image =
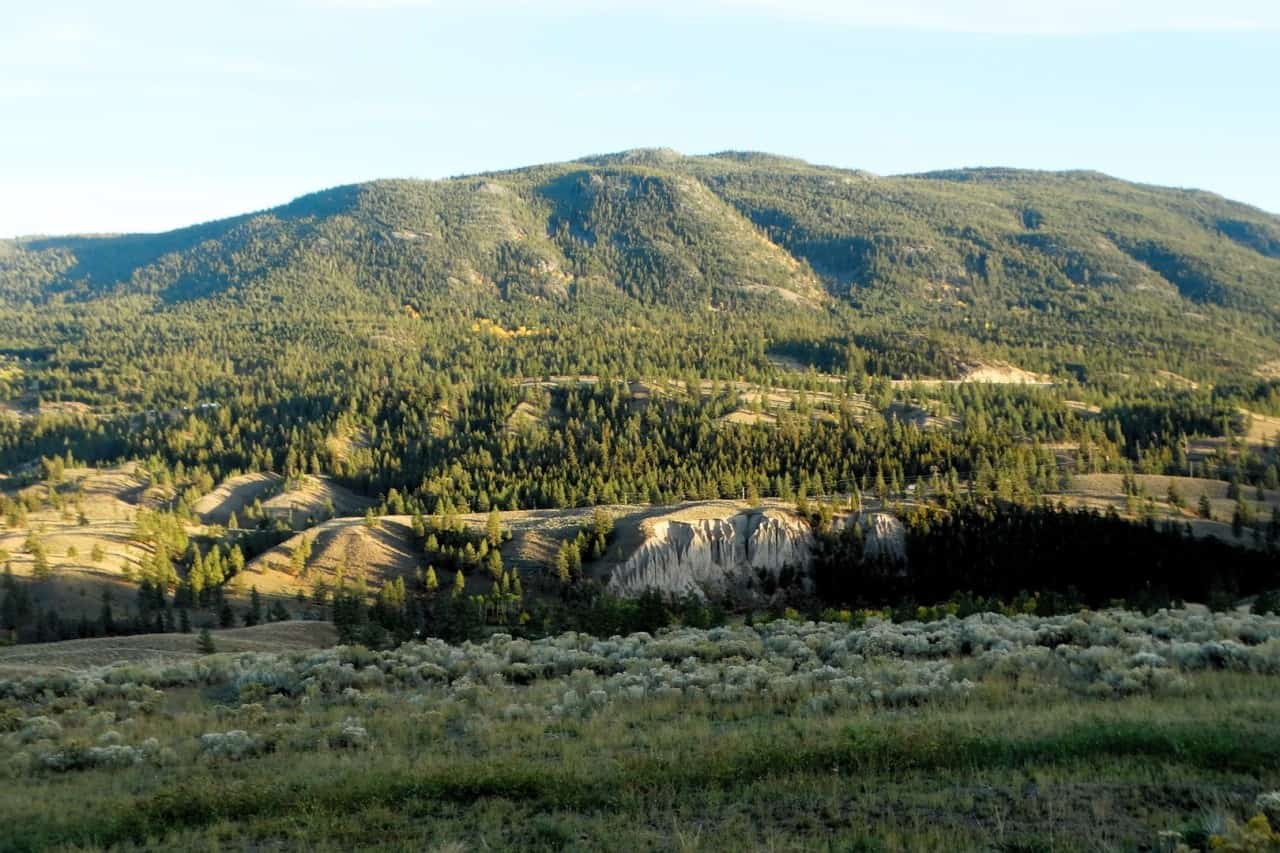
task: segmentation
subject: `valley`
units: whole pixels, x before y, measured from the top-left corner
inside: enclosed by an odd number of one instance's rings
[[[0,242],[0,714],[3,773],[27,794],[0,799],[0,849],[116,849],[808,849],[1197,850],[1227,843],[1274,812],[1280,572],[1280,219],[1208,193],[1130,183],[1096,173],[983,169],[885,177],[755,153],[640,150],[437,181],[384,180],[323,190],[276,208],[164,233],[26,238]]]

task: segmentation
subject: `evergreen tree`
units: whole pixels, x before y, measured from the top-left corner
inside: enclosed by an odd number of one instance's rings
[[[216,645],[212,635],[208,628],[202,628],[198,636],[196,646],[198,651],[202,654],[212,654],[216,652]]]
[[[502,533],[501,518],[497,508],[495,507],[489,511],[486,526],[486,536],[489,546],[496,549],[502,542]]]
[[[48,581],[52,576],[52,568],[42,543],[36,542],[34,547],[31,551],[33,558],[32,578],[37,581]]]
[[[562,585],[566,585],[570,583],[572,579],[569,551],[570,546],[568,542],[561,542],[557,552],[556,565],[557,577]]]
[[[312,545],[310,537],[304,535],[299,541],[298,545],[295,546],[291,554],[290,573],[295,576],[305,576],[308,562],[312,552]]]
[[[104,589],[102,593],[100,616],[100,620],[101,629],[104,635],[112,635],[117,631],[111,604],[111,595],[109,591]]]
[[[261,623],[263,616],[263,610],[261,597],[255,584],[251,589],[250,594],[250,606],[245,610],[244,625],[247,627],[255,626]]]
[[[0,630],[12,633],[18,628],[20,623],[19,604],[19,588],[14,578],[11,566],[6,562],[2,581],[0,579]]]
[[[190,563],[187,582],[192,596],[198,599],[205,588],[208,581],[205,569],[202,553],[198,546],[193,542],[191,546]]]
[[[232,545],[229,555],[229,565],[231,576],[238,576],[243,573],[245,566],[245,557],[239,545]]]

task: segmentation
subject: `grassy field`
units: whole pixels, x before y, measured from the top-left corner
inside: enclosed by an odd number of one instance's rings
[[[0,679],[15,679],[58,671],[76,671],[120,663],[149,663],[174,664],[200,657],[196,634],[166,633],[85,639],[56,642],[0,646]],[[315,621],[289,621],[216,631],[217,648],[223,652],[284,652],[326,647],[336,642],[336,632],[331,623]]]
[[[0,722],[10,778],[0,799],[0,849],[543,850],[1173,850],[1172,831],[1197,850],[1255,812],[1258,795],[1280,787],[1280,618],[1180,611],[1150,616],[1113,612],[1052,618],[981,616],[924,625],[786,623],[597,640],[575,634],[532,642],[500,636],[480,645],[410,644],[388,653],[349,648],[270,655],[243,653],[0,681]]]

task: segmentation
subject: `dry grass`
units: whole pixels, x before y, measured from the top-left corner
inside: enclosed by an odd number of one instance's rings
[[[1004,384],[1046,386],[1054,384],[1049,377],[1031,372],[1006,363],[997,362],[979,363],[966,367],[960,379],[913,379],[893,380],[892,385],[899,388],[915,386],[926,387],[937,387],[970,383]]]
[[[413,539],[410,520],[407,516],[382,517],[376,527],[367,527],[361,518],[341,518],[321,523],[299,533],[254,559],[248,564],[243,586],[255,586],[263,595],[292,596],[301,591],[306,592],[315,581],[320,580],[333,587],[341,567],[346,583],[363,578],[372,590],[398,577],[410,577],[426,565]],[[291,555],[304,539],[311,539],[312,553],[304,578],[291,574]]]
[[[721,418],[721,422],[738,425],[749,425],[760,424],[773,425],[778,421],[776,417],[768,413],[747,411],[739,409]]]
[[[150,505],[158,492],[138,466],[130,465],[100,470],[82,468],[68,469],[57,489],[65,504],[60,510],[47,506],[30,513],[23,528],[0,528],[0,548],[11,554],[7,562],[17,578],[31,578],[35,559],[24,548],[31,530],[45,547],[53,579],[35,585],[42,601],[70,614],[96,614],[104,589],[116,596],[132,593],[132,586],[122,577],[122,568],[139,564],[143,552],[132,543],[133,521],[139,506]],[[27,487],[44,498],[50,494],[47,485]],[[97,563],[91,558],[95,547],[102,549],[104,557]]]
[[[1190,525],[1196,536],[1214,536],[1225,541],[1240,544],[1252,544],[1252,535],[1246,531],[1242,537],[1235,537],[1230,522],[1236,506],[1235,500],[1227,497],[1229,484],[1224,481],[1199,478],[1140,474],[1132,475],[1141,493],[1138,499],[1138,511],[1148,495],[1155,501],[1159,518],[1171,518]],[[1123,474],[1087,474],[1074,477],[1071,491],[1047,496],[1054,501],[1061,500],[1069,505],[1105,510],[1113,508],[1122,515],[1126,515],[1127,502],[1123,490]],[[1273,507],[1280,506],[1280,491],[1264,491],[1264,500],[1256,500],[1256,490],[1252,487],[1244,487],[1241,494],[1254,511],[1255,517],[1264,521],[1269,518]],[[1208,497],[1213,519],[1200,519],[1197,514],[1200,496]],[[1183,508],[1177,508],[1168,503],[1168,495],[1171,485],[1182,496]]]
[[[519,432],[544,422],[547,416],[546,409],[527,401],[521,401],[506,421],[505,427],[508,432]]]
[[[1268,416],[1242,410],[1247,415],[1249,427],[1245,437],[1248,443],[1256,445],[1270,444],[1275,442],[1276,438],[1280,435],[1280,417]]]
[[[318,520],[330,517],[330,506],[333,516],[339,517],[360,514],[376,502],[371,499],[357,494],[335,483],[327,477],[306,476],[295,487],[279,493],[263,502],[263,508],[268,517],[284,519],[295,529],[303,529],[312,525]]]
[[[1254,374],[1260,378],[1269,380],[1274,379],[1280,379],[1280,359],[1276,359],[1264,363],[1255,368]]]
[[[737,396],[738,410],[722,418],[721,423],[773,423],[781,412],[806,409],[812,418],[836,421],[842,404],[855,419],[863,419],[876,410],[865,398],[854,395],[841,398],[829,391],[804,390],[736,381],[700,380],[697,393],[702,400],[716,396],[727,390]],[[678,398],[687,398],[689,392],[684,381],[676,379],[634,380],[627,384],[632,410]],[[556,410],[521,403],[506,423],[509,430],[533,423],[551,423],[559,414]],[[600,379],[593,375],[553,376],[542,379],[527,379],[519,381],[520,387],[549,389],[596,385]],[[825,374],[817,374],[821,380],[837,384],[844,383],[844,378]]]
[[[266,500],[280,488],[283,478],[278,475],[269,473],[256,473],[231,477],[225,480],[213,491],[199,499],[193,506],[193,511],[207,524],[226,525],[233,513],[242,519],[254,500]]]
[[[201,656],[196,647],[197,634],[167,633],[74,640],[59,642],[0,647],[0,678],[12,678],[52,670],[78,670],[124,662],[161,661],[181,661]],[[326,622],[287,621],[212,632],[218,652],[283,652],[325,647],[335,644],[337,637],[333,626]]]
[[[351,428],[330,436],[326,440],[326,446],[330,453],[337,459],[344,462],[349,462],[354,454],[367,449],[369,445],[369,438],[365,430],[357,428]]]
[[[257,500],[268,517],[283,519],[296,529],[302,529],[327,516],[331,505],[335,516],[355,515],[373,504],[372,500],[358,495],[324,477],[305,476],[292,485],[279,475],[272,473],[256,473],[228,478],[213,491],[196,502],[193,509],[205,524],[226,525],[233,513],[241,523],[246,520],[248,508]]]

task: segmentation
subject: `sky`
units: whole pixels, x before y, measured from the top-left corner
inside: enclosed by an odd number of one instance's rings
[[[1272,0],[843,0],[225,0],[221,2],[126,0],[4,0],[0,7],[0,237],[44,233],[157,231],[273,206],[317,189],[381,177],[439,178],[655,145],[695,154],[731,149],[759,150],[887,175],[977,165],[1098,170],[1130,180],[1207,189],[1280,214],[1280,4]]]

